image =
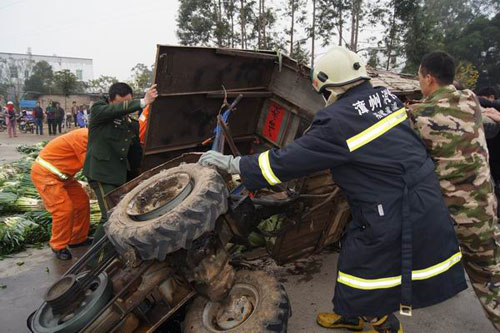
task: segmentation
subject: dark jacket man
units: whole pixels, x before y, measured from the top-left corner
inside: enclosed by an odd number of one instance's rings
[[[44,135],[43,134],[43,124],[44,114],[43,110],[40,106],[40,105],[39,101],[36,106],[33,110],[33,115],[36,127],[36,134]]]
[[[57,128],[56,113],[56,107],[54,103],[53,103],[47,107],[46,110],[48,127],[49,131],[49,135],[56,135]]]
[[[44,119],[43,109],[37,103],[37,105],[33,110],[33,117],[36,119]]]
[[[495,182],[495,191],[498,198],[500,194],[500,135],[495,135],[497,136],[491,138],[487,138],[487,145],[489,152],[489,163],[492,175]],[[494,108],[498,111],[500,111],[500,102],[496,100],[496,92],[491,88],[483,88],[478,91],[477,94],[480,105],[484,108]],[[499,212],[500,214],[500,207]]]
[[[65,113],[63,108],[58,104],[56,106],[55,112],[55,116],[57,120],[61,120],[65,118],[64,117]]]

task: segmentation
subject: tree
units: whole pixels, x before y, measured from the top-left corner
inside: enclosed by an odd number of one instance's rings
[[[118,79],[114,77],[110,76],[101,75],[100,77],[94,80],[90,80],[87,84],[90,91],[96,93],[106,93],[108,92],[111,85],[118,82]]]
[[[265,19],[266,13],[265,0],[258,0],[258,12],[256,28],[258,33],[258,49],[262,49],[264,44],[265,44],[265,31],[266,33],[265,24]]]
[[[303,38],[305,39],[298,40],[295,42],[293,58],[294,59],[299,63],[307,65],[310,58],[310,54],[306,48],[305,47],[307,40],[307,38]]]
[[[378,41],[378,48],[370,48],[370,53],[371,61],[378,63],[379,52],[382,55],[380,65],[384,66],[386,70],[397,68],[400,64],[400,61],[404,59],[405,42],[404,37],[411,39],[410,36],[406,36],[406,32],[409,28],[407,23],[417,10],[417,6],[415,0],[386,0],[381,2],[373,3],[368,6],[368,24],[373,26],[380,22],[384,28],[384,33]]]
[[[333,42],[333,37],[338,35],[338,45],[341,46],[344,41],[343,37],[344,27],[344,22],[348,19],[349,11],[348,0],[317,0],[317,16],[319,18],[317,21],[317,38],[322,41],[322,47],[327,46]]]
[[[234,18],[236,14],[236,11],[235,0],[227,0],[225,1],[224,2],[224,11],[226,16],[230,18],[228,25],[228,41],[227,45],[234,49],[235,46],[235,40],[236,38],[234,24]]]
[[[480,17],[474,20],[464,28],[456,38],[448,42],[447,50],[459,60],[472,63],[478,69],[479,73],[478,86],[493,85],[500,84],[500,13],[491,19]]]
[[[279,34],[274,28],[276,21],[276,10],[270,6],[271,1],[259,0],[181,0],[177,20],[177,34],[182,45],[196,45],[209,46],[214,45],[224,47],[239,47],[245,49],[269,49],[281,44]]]
[[[179,12],[177,19],[177,30],[176,32],[182,45],[201,45],[208,46],[212,40],[214,31],[213,27],[214,25],[212,6],[212,0],[180,0]]]
[[[461,61],[458,65],[456,71],[455,80],[460,82],[468,89],[472,90],[476,88],[476,84],[479,77],[479,73],[473,64],[468,62]]]
[[[0,83],[0,101],[3,100],[4,102],[5,103],[8,97],[8,85],[4,83]]]
[[[314,68],[315,47],[316,27],[316,8],[317,0],[312,0],[313,4],[312,15],[312,24],[311,29],[309,33],[309,35],[311,39],[311,59],[310,64],[311,62],[311,68]]]
[[[132,69],[132,76],[133,78],[132,85],[136,94],[142,94],[147,88],[151,86],[153,79],[153,75],[152,70],[142,63],[137,63]]]
[[[257,15],[252,15],[249,17],[254,19],[253,26],[254,24],[254,35],[257,30],[257,41],[256,45],[257,49],[272,49],[271,45],[276,45],[273,41],[275,33],[273,33],[274,26],[276,22],[276,16],[275,11],[271,6],[267,5],[265,0],[258,0],[258,10]]]
[[[349,46],[349,47],[352,51],[357,52],[358,47],[359,25],[361,17],[362,5],[362,0],[352,0],[351,15],[351,40]]]
[[[28,91],[37,92],[43,94],[49,93],[51,88],[54,75],[52,68],[46,61],[39,61],[34,65],[31,76],[24,81],[24,91]]]
[[[227,40],[228,26],[228,21],[223,18],[222,14],[223,10],[222,1],[220,0],[216,0],[214,6],[214,10],[213,15],[215,19],[214,33],[214,37],[216,40],[218,46],[222,46],[226,45]]]
[[[23,92],[25,78],[28,78],[31,74],[32,69],[34,65],[34,62],[29,54],[28,57],[19,59],[10,58],[6,59],[0,59],[0,84],[2,84],[6,87],[7,91],[7,99],[11,99],[18,107],[21,96]]]
[[[285,15],[290,18],[290,28],[286,30],[286,34],[289,36],[289,40],[288,44],[289,48],[289,55],[293,58],[299,54],[295,54],[294,47],[298,45],[294,39],[296,36],[297,28],[296,24],[300,25],[305,23],[306,19],[307,12],[303,9],[306,5],[306,0],[287,0],[287,6],[285,10]]]
[[[246,49],[259,48],[258,33],[260,32],[259,25],[259,16],[255,14],[256,4],[256,0],[240,0],[239,14],[240,34],[240,44],[242,49]]]
[[[70,72],[70,71],[67,69],[55,72],[53,81],[56,92],[63,94],[65,97],[65,110],[67,107],[67,97],[72,94],[77,93],[83,92],[83,87],[82,83],[78,81],[76,75]]]
[[[55,72],[53,82],[54,80],[54,88],[60,93],[66,96],[68,96],[79,91],[79,86],[78,81],[76,75],[70,72],[70,71],[66,69],[59,71]]]
[[[418,0],[413,14],[408,16],[404,47],[406,58],[406,65],[404,70],[415,73],[423,56],[428,53],[437,50],[447,51],[459,61],[472,64],[479,72],[478,86],[499,84],[500,80],[500,14],[492,15],[498,8],[498,4],[490,0]]]
[[[406,60],[404,70],[402,71],[410,73],[417,73],[420,62],[424,55],[435,50],[443,49],[443,33],[436,28],[438,19],[434,16],[429,14],[422,1],[423,0],[418,0],[415,5],[412,15],[408,16],[406,21],[407,29],[404,35],[404,53]]]

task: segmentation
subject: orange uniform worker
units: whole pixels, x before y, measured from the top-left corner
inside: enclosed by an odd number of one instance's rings
[[[149,117],[150,105],[147,105],[143,110],[140,117],[139,118],[139,135],[140,143],[143,147],[145,144],[145,139],[147,124]]]
[[[50,241],[50,246],[58,259],[67,260],[72,258],[71,252],[66,248],[86,245],[90,245],[92,240],[88,238],[88,234],[90,222],[90,211],[89,198],[79,182],[72,177],[82,169],[86,156],[88,137],[88,128],[82,128],[60,136],[50,141],[42,151],[32,167],[31,174],[32,181],[39,193],[48,212],[52,213],[52,233]]]

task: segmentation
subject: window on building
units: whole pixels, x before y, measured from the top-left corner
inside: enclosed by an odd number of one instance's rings
[[[83,81],[83,73],[82,69],[77,69],[76,72],[77,79],[81,81],[82,79]]]
[[[10,74],[11,78],[18,78],[18,76],[17,67],[15,65],[11,65],[13,66],[10,66]]]

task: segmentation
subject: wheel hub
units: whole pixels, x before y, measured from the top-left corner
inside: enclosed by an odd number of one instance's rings
[[[218,326],[226,330],[234,328],[238,326],[242,323],[249,317],[253,310],[253,305],[247,296],[243,296],[237,297],[231,297],[230,302],[227,306],[220,308],[217,315],[216,320]]]
[[[60,314],[68,311],[68,305],[77,303],[76,300],[80,299],[83,293],[81,288],[77,280],[75,275],[70,274],[70,275],[65,276],[52,285],[48,290],[43,299],[52,307],[52,311],[56,314]]]
[[[251,285],[243,283],[236,283],[233,287],[226,301],[222,302],[207,302],[203,312],[202,318],[204,327],[211,332],[216,332],[237,331],[239,326],[241,325],[251,317],[259,303],[259,294],[255,287]]]
[[[175,208],[180,203],[191,193],[193,187],[193,183],[189,174],[182,172],[178,172],[167,177],[155,183],[138,193],[134,199],[130,201],[126,212],[134,221],[146,221],[160,216]]]
[[[36,333],[64,333],[77,332],[86,325],[89,321],[94,319],[95,316],[106,304],[112,296],[112,286],[107,274],[102,273],[94,278],[85,290],[81,291],[81,296],[77,299],[67,299],[64,307],[57,311],[47,302],[40,307],[31,318],[30,323],[30,329]],[[58,296],[59,301],[59,305],[64,305],[59,298],[72,293],[60,294],[64,289],[71,290],[71,286],[84,278],[86,273],[77,276],[74,283],[69,279],[64,280],[64,278],[50,288],[46,296]]]

